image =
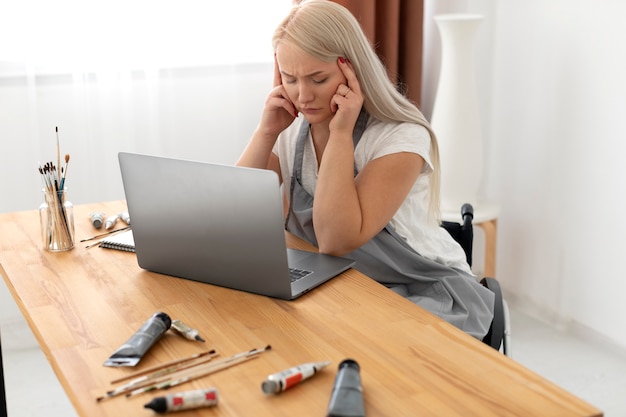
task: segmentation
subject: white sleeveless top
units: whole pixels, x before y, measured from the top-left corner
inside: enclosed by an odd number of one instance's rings
[[[424,159],[425,163],[421,174],[417,179],[404,202],[390,220],[390,224],[401,237],[416,251],[423,256],[444,265],[471,273],[464,251],[445,229],[432,224],[428,219],[428,209],[430,192],[429,185],[429,178],[432,172],[432,164],[430,160],[430,136],[428,130],[421,125],[410,123],[388,123],[380,121],[370,116],[365,130],[355,150],[355,162],[358,172],[370,161],[383,156],[400,152],[410,152],[418,154]],[[273,151],[279,157],[283,183],[289,184],[293,167],[295,148],[300,126],[304,119],[302,115],[280,134]],[[302,173],[302,184],[309,194],[314,195],[318,171],[317,159],[310,134],[304,150]],[[288,191],[285,198],[289,199]]]

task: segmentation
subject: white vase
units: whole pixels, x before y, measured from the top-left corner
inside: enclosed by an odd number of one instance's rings
[[[441,62],[439,82],[431,119],[431,124],[439,143],[441,167],[441,212],[458,212],[464,203],[470,203],[477,208],[478,202],[478,194],[483,172],[483,144],[478,105],[475,75],[474,42],[476,32],[483,16],[464,14],[450,14],[434,16],[441,36]]]

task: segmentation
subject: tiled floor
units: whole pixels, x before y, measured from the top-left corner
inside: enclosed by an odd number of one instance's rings
[[[47,360],[39,348],[36,340],[25,321],[13,320],[2,323],[2,344],[7,403],[8,417],[77,417],[76,413]]]
[[[607,417],[626,416],[626,355],[567,334],[561,332],[513,308],[511,312],[512,330],[512,356],[517,361],[604,411]],[[8,417],[75,417],[76,414],[46,359],[37,346],[35,339],[24,321],[14,320],[2,324],[2,340],[4,353],[8,408]]]
[[[512,345],[512,356],[515,360],[603,411],[606,417],[626,417],[626,352],[611,346],[603,346],[597,341],[575,336],[556,329],[545,323],[514,309],[511,311]]]

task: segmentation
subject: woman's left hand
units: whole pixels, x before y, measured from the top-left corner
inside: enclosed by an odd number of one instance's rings
[[[345,58],[341,57],[338,60],[338,65],[345,77],[346,83],[339,84],[336,92],[331,101],[331,109],[335,114],[330,122],[329,127],[331,131],[348,131],[352,132],[357,120],[363,104],[363,98],[359,83],[351,64]]]

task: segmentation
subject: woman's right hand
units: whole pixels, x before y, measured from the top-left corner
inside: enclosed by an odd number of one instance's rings
[[[252,137],[235,165],[257,168],[270,169],[275,171],[279,176],[282,179],[278,157],[272,151],[274,145],[280,133],[290,125],[298,115],[296,108],[289,98],[282,84],[282,79],[275,56],[274,63],[274,86],[267,98],[265,104],[260,121]]]
[[[298,114],[295,106],[289,98],[282,84],[282,79],[275,56],[274,61],[274,76],[273,87],[266,100],[261,119],[259,129],[265,134],[269,136],[277,136],[291,124]]]

